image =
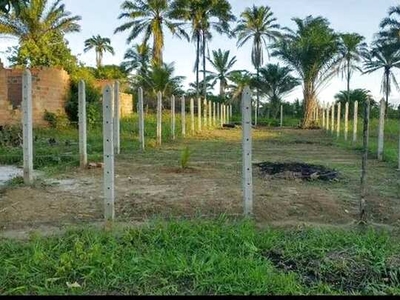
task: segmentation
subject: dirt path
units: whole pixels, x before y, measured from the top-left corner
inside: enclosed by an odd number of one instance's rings
[[[128,155],[124,154],[117,159],[116,168],[116,214],[119,221],[144,221],[157,217],[167,218],[172,217],[214,216],[222,214],[238,216],[242,213],[240,129],[234,130],[220,130],[180,142],[165,145],[162,149]],[[254,186],[255,218],[261,223],[314,223],[336,225],[347,224],[357,219],[359,182],[361,158],[359,153],[347,151],[334,146],[332,138],[319,131],[304,131],[291,129],[275,130],[259,129],[254,132],[254,162],[300,162],[321,164],[340,171],[340,180],[336,182],[306,182],[288,179],[267,179],[254,167]],[[22,187],[10,188],[0,193],[0,231],[15,230],[25,230],[38,227],[98,222],[102,220],[102,170],[88,170],[83,172],[77,171],[54,178],[40,181],[33,187]],[[399,226],[400,208],[400,174],[383,163],[370,159],[368,206],[369,217],[373,222]],[[188,145],[192,152],[189,170],[182,172],[179,167],[179,160],[182,149]]]

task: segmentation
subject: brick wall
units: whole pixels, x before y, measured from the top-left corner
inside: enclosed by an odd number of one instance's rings
[[[120,101],[121,117],[125,117],[130,116],[133,112],[133,97],[131,94],[121,93],[120,94]]]

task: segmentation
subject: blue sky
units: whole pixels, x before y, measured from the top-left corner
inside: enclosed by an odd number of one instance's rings
[[[367,43],[371,41],[378,28],[380,21],[387,15],[387,11],[390,6],[399,4],[399,1],[391,0],[262,0],[230,0],[234,13],[238,16],[247,6],[258,5],[266,5],[270,6],[281,26],[293,27],[293,22],[290,18],[311,15],[315,16],[320,15],[327,18],[335,30],[342,32],[356,32],[366,37]],[[104,64],[119,64],[128,46],[126,42],[127,33],[113,34],[115,28],[123,22],[116,17],[121,13],[120,6],[123,0],[64,0],[67,10],[82,16],[82,32],[66,36],[73,52],[82,61],[88,65],[95,66],[95,56],[94,52],[83,53],[84,40],[96,34],[106,37],[110,37],[116,52],[115,56],[106,54],[104,58]],[[167,33],[165,42],[164,57],[165,62],[175,62],[177,74],[186,76],[186,84],[194,81],[193,66],[195,50],[194,45],[172,37]],[[210,44],[210,50],[218,49],[229,50],[237,57],[236,69],[242,69],[253,70],[250,60],[251,44],[237,50],[236,41],[215,34]],[[382,98],[380,89],[382,72],[370,75],[354,75],[352,82],[352,88],[366,88],[370,90],[375,98]],[[346,87],[345,83],[340,77],[335,79],[320,93],[320,101],[325,102],[331,102],[335,93]],[[16,40],[0,38],[0,58],[5,61],[4,51],[10,46],[16,44]],[[287,100],[291,101],[297,98],[302,98],[301,87],[288,96]],[[400,104],[400,94],[396,90],[391,97],[391,103]],[[396,76],[400,78],[400,71],[395,71]],[[276,62],[275,58],[270,61]]]

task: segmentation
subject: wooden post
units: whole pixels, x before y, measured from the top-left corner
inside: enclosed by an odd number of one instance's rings
[[[186,135],[186,103],[185,98],[186,97],[182,96],[181,101],[181,118],[182,136],[185,137]]]
[[[341,137],[340,136],[341,124],[341,104],[339,101],[338,105],[337,118],[337,138]]]
[[[22,115],[23,137],[23,170],[24,184],[29,185],[33,183],[33,124],[32,109],[33,111],[32,102],[32,78],[30,70],[25,70],[23,74],[22,83]]]
[[[79,144],[80,162],[80,166],[82,169],[86,168],[88,162],[87,153],[87,128],[86,105],[86,95],[85,82],[80,79],[78,89],[78,99],[79,105],[78,109],[79,123]]]
[[[103,91],[103,134],[104,178],[104,197],[105,215],[105,219],[109,221],[115,219],[114,203],[115,199],[114,184],[114,141],[113,134],[114,136],[113,123],[114,116],[113,107],[113,92],[111,86],[107,85]]]
[[[280,126],[282,129],[283,125],[283,105],[281,105],[280,108]]]
[[[355,143],[357,142],[357,138],[358,122],[358,101],[355,101],[354,104],[354,111],[353,128],[353,143]]]
[[[379,161],[383,161],[384,145],[384,136],[385,116],[385,101],[383,98],[380,103],[380,114],[379,125],[378,144],[378,159]]]
[[[348,125],[349,109],[349,102],[346,102],[345,107],[345,129],[344,136],[346,142],[348,139]]]
[[[120,154],[120,85],[118,81],[116,81],[114,85],[114,117],[113,121],[114,123],[113,127],[114,129],[114,140],[115,154]]]
[[[368,150],[369,136],[369,129],[370,107],[370,101],[367,99],[365,103],[364,110],[364,117],[363,140],[363,148],[362,165],[361,186],[360,209],[360,220],[365,222],[366,218],[366,193],[367,169]]]
[[[202,119],[201,113],[202,115],[201,111],[202,109],[201,104],[201,100],[202,99],[198,98],[198,131],[201,132],[202,130],[202,121],[201,117]]]
[[[195,131],[195,113],[194,104],[194,100],[192,97],[190,100],[190,104],[191,120],[191,134],[194,135]]]
[[[176,118],[175,114],[176,106],[175,96],[173,95],[172,94],[171,101],[171,130],[172,140],[176,140]]]
[[[242,172],[243,176],[242,183],[244,203],[244,212],[245,216],[252,216],[253,212],[253,191],[252,168],[252,124],[251,120],[252,116],[251,109],[251,92],[249,87],[246,87],[243,92],[242,97],[242,122],[243,126],[242,141],[243,157],[242,168],[243,168]]]
[[[145,149],[145,137],[144,130],[145,132],[144,117],[144,110],[143,93],[143,89],[140,87],[138,90],[138,105],[139,125],[139,140],[141,144],[141,150],[144,151]]]
[[[162,93],[160,92],[158,92],[157,97],[157,145],[160,146],[161,146],[162,142]]]

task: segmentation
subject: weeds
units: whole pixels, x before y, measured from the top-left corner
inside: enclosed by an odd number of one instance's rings
[[[182,169],[187,169],[188,167],[189,161],[191,154],[189,147],[188,146],[182,151],[181,155],[180,164]]]

